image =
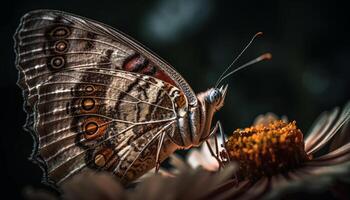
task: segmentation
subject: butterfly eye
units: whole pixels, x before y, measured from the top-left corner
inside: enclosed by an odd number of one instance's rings
[[[214,89],[210,91],[208,98],[209,102],[212,103],[216,104],[220,101],[222,94],[221,96],[221,92],[215,89]]]

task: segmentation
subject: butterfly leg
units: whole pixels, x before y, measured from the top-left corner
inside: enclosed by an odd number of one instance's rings
[[[222,154],[220,156],[221,160],[223,160],[229,163],[230,162],[230,158],[227,150],[225,140],[226,142],[225,134],[224,134],[222,126],[220,121],[217,122],[219,129],[219,130],[223,143],[222,142],[221,146],[223,149]],[[238,177],[236,172],[234,172],[235,185],[236,184],[237,186],[239,182]]]
[[[155,173],[159,173],[158,172],[160,168],[160,151],[162,147],[164,141],[165,133],[164,131],[162,134],[161,132],[160,138],[158,142],[156,157],[156,160]]]
[[[222,156],[221,157],[222,161],[224,158],[226,161],[230,161],[230,160],[226,146],[226,142],[225,142],[226,140],[225,135],[223,130],[222,125],[220,121],[217,122],[219,129],[219,133],[220,131],[221,138],[223,142],[221,145],[222,149],[223,147],[223,153],[226,155]]]
[[[214,135],[215,143],[215,154],[210,144],[206,139],[206,143],[211,154],[215,159],[219,161],[219,163],[221,167],[224,163],[223,161],[229,162],[230,160],[226,146],[225,142],[226,140],[225,135],[223,130],[222,125],[220,121],[217,121],[216,125],[215,126],[212,130],[208,137],[208,138]],[[218,138],[217,131],[221,132],[220,133],[221,139],[223,141],[221,145],[220,145],[223,149],[220,153],[219,150]]]
[[[215,126],[213,130],[209,135],[209,137],[213,135],[216,135],[214,136],[215,142],[216,154],[215,154],[210,145],[207,139],[206,142],[206,143],[212,156],[218,161],[220,169],[224,167],[224,163],[229,163],[230,161],[229,155],[227,150],[225,141],[226,141],[225,135],[223,130],[222,125],[220,121],[218,121]],[[217,130],[219,130],[222,141],[221,147],[224,149],[219,153],[218,142],[218,136],[216,133]],[[238,177],[236,172],[235,171],[233,175],[234,177],[235,185],[238,185],[239,182]]]
[[[222,168],[222,164],[223,164],[221,159],[219,155],[219,148],[217,136],[217,132],[218,130],[222,131],[221,125],[222,124],[218,121],[212,130],[208,137],[206,141],[207,146],[211,155],[217,160],[219,164],[219,168]],[[208,140],[211,136],[213,136],[214,134],[215,146],[215,154]]]

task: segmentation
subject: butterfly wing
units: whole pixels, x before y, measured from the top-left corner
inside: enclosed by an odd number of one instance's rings
[[[166,133],[161,155],[162,160],[177,148],[168,136],[174,137],[178,131],[178,127],[176,123],[176,108],[185,108],[192,102],[188,100],[193,93],[181,76],[168,65],[134,42],[112,29],[93,21],[57,11],[32,11],[23,17],[15,36],[16,44],[16,64],[19,71],[19,79],[18,84],[22,88],[25,100],[25,109],[28,114],[26,128],[31,131],[36,141],[32,158],[41,165],[45,172],[45,181],[59,184],[87,167],[99,170],[109,170],[125,181],[130,181],[140,176],[155,165],[155,157],[158,141],[161,133]]]
[[[20,69],[20,79],[19,83],[28,95],[28,102],[35,101],[36,88],[29,88],[25,82],[32,83],[38,83],[44,81],[49,74],[48,71],[53,72],[68,68],[80,68],[93,67],[111,69],[116,69],[135,72],[152,76],[176,86],[184,92],[190,105],[197,104],[196,95],[180,74],[175,71],[172,67],[147,49],[118,31],[108,26],[95,21],[64,12],[51,10],[37,10],[26,14],[22,19],[15,36],[17,53],[18,51],[17,65]]]

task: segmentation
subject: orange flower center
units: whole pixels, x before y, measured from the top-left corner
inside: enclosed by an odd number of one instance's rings
[[[289,170],[300,165],[304,161],[309,159],[304,149],[303,134],[296,126],[296,122],[286,123],[280,120],[276,120],[266,126],[262,124],[243,129],[237,129],[229,138],[226,144],[227,153],[231,161],[236,161],[239,165],[238,177],[241,179],[245,178],[252,179],[256,179],[264,175],[270,176],[274,174]]]

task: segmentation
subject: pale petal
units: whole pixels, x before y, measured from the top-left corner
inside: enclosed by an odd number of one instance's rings
[[[206,157],[197,150],[191,150],[187,158],[188,161],[186,162],[193,168],[202,167],[207,170],[212,171],[217,171],[219,167],[219,165],[217,161],[213,158],[213,160],[208,160],[208,158]]]
[[[205,169],[212,171],[217,171],[219,168],[219,164],[217,160],[212,156],[207,145],[203,143],[198,151],[198,149],[190,149],[187,158],[187,163],[193,167],[193,168],[202,167]],[[222,144],[223,144],[222,138],[218,138],[218,150],[219,152],[223,150]],[[212,148],[215,148],[215,139],[211,137],[208,141]]]
[[[317,142],[328,133],[328,130],[334,122],[339,112],[339,108],[335,108],[331,113],[325,112],[316,120],[312,126],[311,131],[306,135],[305,142],[305,151],[309,153],[311,149],[315,147],[318,143]]]
[[[346,162],[350,162],[350,143],[347,144],[329,153],[317,158],[315,158],[304,164],[308,166],[313,165],[328,165],[332,166],[333,165],[342,163]]]
[[[308,154],[312,154],[319,150],[325,145],[326,145],[329,140],[349,121],[350,117],[350,101],[344,108],[342,112],[338,118],[337,117],[338,113],[337,109],[330,115],[326,121],[328,121],[323,125],[321,125],[322,129],[318,132],[312,132],[310,136],[310,139],[306,138],[305,143],[305,149]]]

